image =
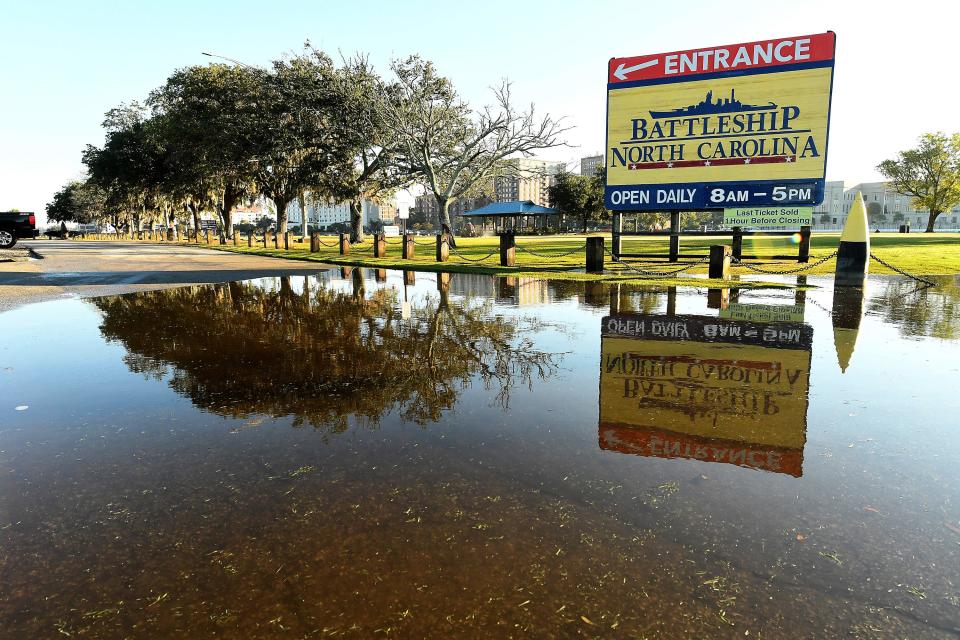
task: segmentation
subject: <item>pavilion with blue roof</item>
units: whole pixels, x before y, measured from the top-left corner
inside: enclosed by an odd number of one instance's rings
[[[530,200],[492,203],[478,209],[464,212],[462,216],[465,220],[480,219],[482,229],[486,228],[488,220],[492,219],[495,232],[499,230],[504,231],[508,229],[516,230],[530,226],[546,228],[549,216],[556,216],[560,213],[554,208],[540,206]]]

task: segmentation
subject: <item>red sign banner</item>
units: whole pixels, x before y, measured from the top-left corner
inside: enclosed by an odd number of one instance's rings
[[[834,60],[835,36],[832,31],[820,34],[765,40],[738,44],[703,48],[640,56],[613,58],[609,61],[608,74],[608,84],[616,84],[693,76],[750,72],[764,68],[811,64]]]

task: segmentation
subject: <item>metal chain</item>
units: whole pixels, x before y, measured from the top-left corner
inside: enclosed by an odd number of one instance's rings
[[[931,280],[911,274],[899,268],[894,266],[870,252],[870,257],[878,263],[899,274],[930,286],[936,286],[937,283]]]
[[[520,245],[515,245],[516,248],[536,257],[548,259],[565,257],[586,249],[586,243],[585,243],[567,252],[556,254],[545,254],[537,252]]]
[[[837,256],[837,251],[834,252],[815,262],[810,264],[806,264],[798,268],[778,270],[771,270],[765,269],[751,265],[735,257],[731,259],[732,263],[743,267],[751,271],[764,274],[777,275],[785,275],[798,273],[815,268],[820,265]]]
[[[460,258],[469,262],[481,262],[490,258],[490,257],[498,254],[499,250],[491,252],[484,256],[476,259],[465,256],[458,251],[456,247],[450,247],[451,252],[458,256]]]
[[[641,269],[621,260],[617,257],[608,249],[604,247],[605,252],[609,255],[614,262],[624,267],[641,275],[641,277],[662,277],[675,275],[693,268],[709,260],[709,257],[705,257],[678,269],[664,272],[652,271]]]

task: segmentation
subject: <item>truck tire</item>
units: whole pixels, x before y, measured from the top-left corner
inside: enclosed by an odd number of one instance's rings
[[[0,249],[7,249],[12,248],[16,244],[17,240],[15,233],[11,230],[0,229]]]

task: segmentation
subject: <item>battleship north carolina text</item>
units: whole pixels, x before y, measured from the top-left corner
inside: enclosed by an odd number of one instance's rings
[[[666,210],[815,205],[823,199],[835,39],[832,33],[698,50],[610,59],[608,80],[607,173],[606,205],[613,210]]]

